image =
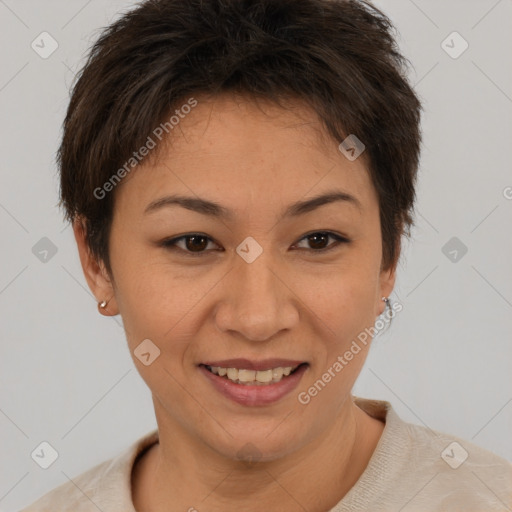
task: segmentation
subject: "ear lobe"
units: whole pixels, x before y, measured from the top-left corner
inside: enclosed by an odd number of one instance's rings
[[[389,297],[391,294],[394,288],[396,277],[396,266],[394,266],[389,269],[381,272],[379,280],[380,289],[378,297],[377,315],[381,314],[385,311],[386,307],[386,303],[382,302],[382,297]],[[382,311],[379,310],[382,309]]]
[[[73,230],[79,254],[81,264],[87,283],[98,303],[106,301],[108,305],[104,308],[97,307],[102,314],[109,316],[117,313],[117,307],[114,295],[114,292],[110,277],[103,262],[98,262],[92,253],[86,241],[86,230],[85,223],[82,218],[78,217],[73,223]]]
[[[380,290],[378,298],[379,304],[382,302],[381,299],[383,297],[389,297],[394,289],[396,278],[396,272],[398,265],[401,252],[401,240],[399,237],[395,246],[395,253],[396,257],[394,261],[389,265],[387,269],[383,270],[382,261],[381,264],[379,282]],[[400,228],[400,234],[402,231]],[[386,307],[384,304],[384,309]]]

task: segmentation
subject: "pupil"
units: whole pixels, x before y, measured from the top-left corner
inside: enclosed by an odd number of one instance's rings
[[[323,242],[325,242],[327,238],[327,234],[314,234],[308,236],[310,244],[313,248],[322,248],[324,247],[320,247],[324,244],[321,241],[319,246],[318,241],[321,238]]]
[[[206,237],[202,236],[189,236],[186,243],[187,249],[192,251],[199,252],[205,249],[207,245]],[[310,244],[313,248],[324,248],[326,242],[328,237],[325,233],[321,233],[319,234],[313,234],[308,236]],[[198,240],[200,243],[198,244]]]
[[[191,237],[187,237],[187,241],[186,243],[187,249],[197,252],[200,252],[200,250],[205,248],[207,246],[206,237],[202,236],[189,236]],[[200,240],[204,243],[197,245],[193,245],[199,240]],[[196,250],[194,249],[199,249],[199,251],[194,251]]]

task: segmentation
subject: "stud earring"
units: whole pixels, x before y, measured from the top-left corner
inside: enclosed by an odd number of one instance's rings
[[[391,311],[391,308],[392,310],[389,297],[382,297],[381,300],[385,302],[385,307],[383,313],[389,307]]]

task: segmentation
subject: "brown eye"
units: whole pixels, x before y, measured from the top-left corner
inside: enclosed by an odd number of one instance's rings
[[[185,237],[185,245],[187,249],[193,252],[200,252],[206,248],[208,244],[208,238],[204,236],[200,235],[196,236],[194,235]]]
[[[331,232],[313,232],[315,233],[310,233],[304,236],[301,240],[305,240],[309,246],[304,248],[315,252],[323,252],[328,251],[335,248],[343,243],[348,243],[351,241],[346,238]],[[328,244],[329,237],[335,240],[335,243]]]
[[[161,246],[169,250],[179,250],[187,256],[199,256],[206,255],[212,251],[207,249],[209,243],[217,245],[211,238],[206,235],[198,233],[193,233],[160,242]],[[306,235],[302,238],[300,243],[305,240],[309,246],[302,247],[310,252],[323,253],[335,248],[342,244],[346,244],[351,243],[349,239],[331,232],[314,232]],[[333,239],[334,243],[328,243],[329,239]]]
[[[308,235],[308,237],[307,237],[311,247],[315,249],[324,249],[327,243],[328,243],[329,236],[330,235],[322,233],[318,233],[320,234],[316,234]]]
[[[198,256],[210,252],[206,250],[209,243],[214,243],[211,238],[205,235],[197,233],[192,233],[194,234],[184,235],[173,239],[165,240],[160,244],[165,248],[171,250],[179,250],[189,256]]]

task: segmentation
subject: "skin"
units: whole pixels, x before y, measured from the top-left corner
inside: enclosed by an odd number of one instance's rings
[[[256,105],[247,98],[225,95],[210,99],[196,97],[200,103],[183,119],[155,160],[141,163],[116,189],[110,249],[113,276],[91,257],[78,221],[73,227],[85,276],[97,300],[110,299],[103,315],[121,314],[134,363],[152,393],[160,440],[139,459],[132,474],[133,501],[138,512],[185,511],[193,507],[199,511],[274,510],[320,512],[332,508],[355,483],[365,469],[385,426],[355,406],[351,391],[365,361],[370,343],[307,405],[299,403],[297,394],[308,389],[348,348],[361,331],[373,326],[395,284],[395,268],[381,270],[382,246],[377,196],[362,156],[351,162],[340,153],[337,142],[327,136],[315,113],[298,101],[284,109],[266,101]],[[233,357],[256,359],[280,357],[306,361],[309,365],[297,389],[274,404],[257,407],[238,405],[218,393],[197,367],[200,362]],[[144,208],[152,201],[173,192],[212,200],[236,212],[233,220],[219,220],[175,205],[144,215]],[[347,202],[333,202],[303,215],[279,220],[279,214],[290,204],[334,189],[346,191],[360,199],[361,210]],[[203,254],[195,258],[185,256],[197,247],[182,240],[175,251],[158,245],[160,241],[191,233],[203,233],[212,239],[198,249]],[[150,366],[144,366],[132,353],[147,337],[159,347],[161,354]],[[263,253],[249,265],[234,250],[249,235],[263,248]],[[352,240],[322,254],[318,249],[337,245],[331,237],[318,246],[304,235],[328,230]],[[249,443],[258,449],[259,463],[240,460],[239,451]]]

